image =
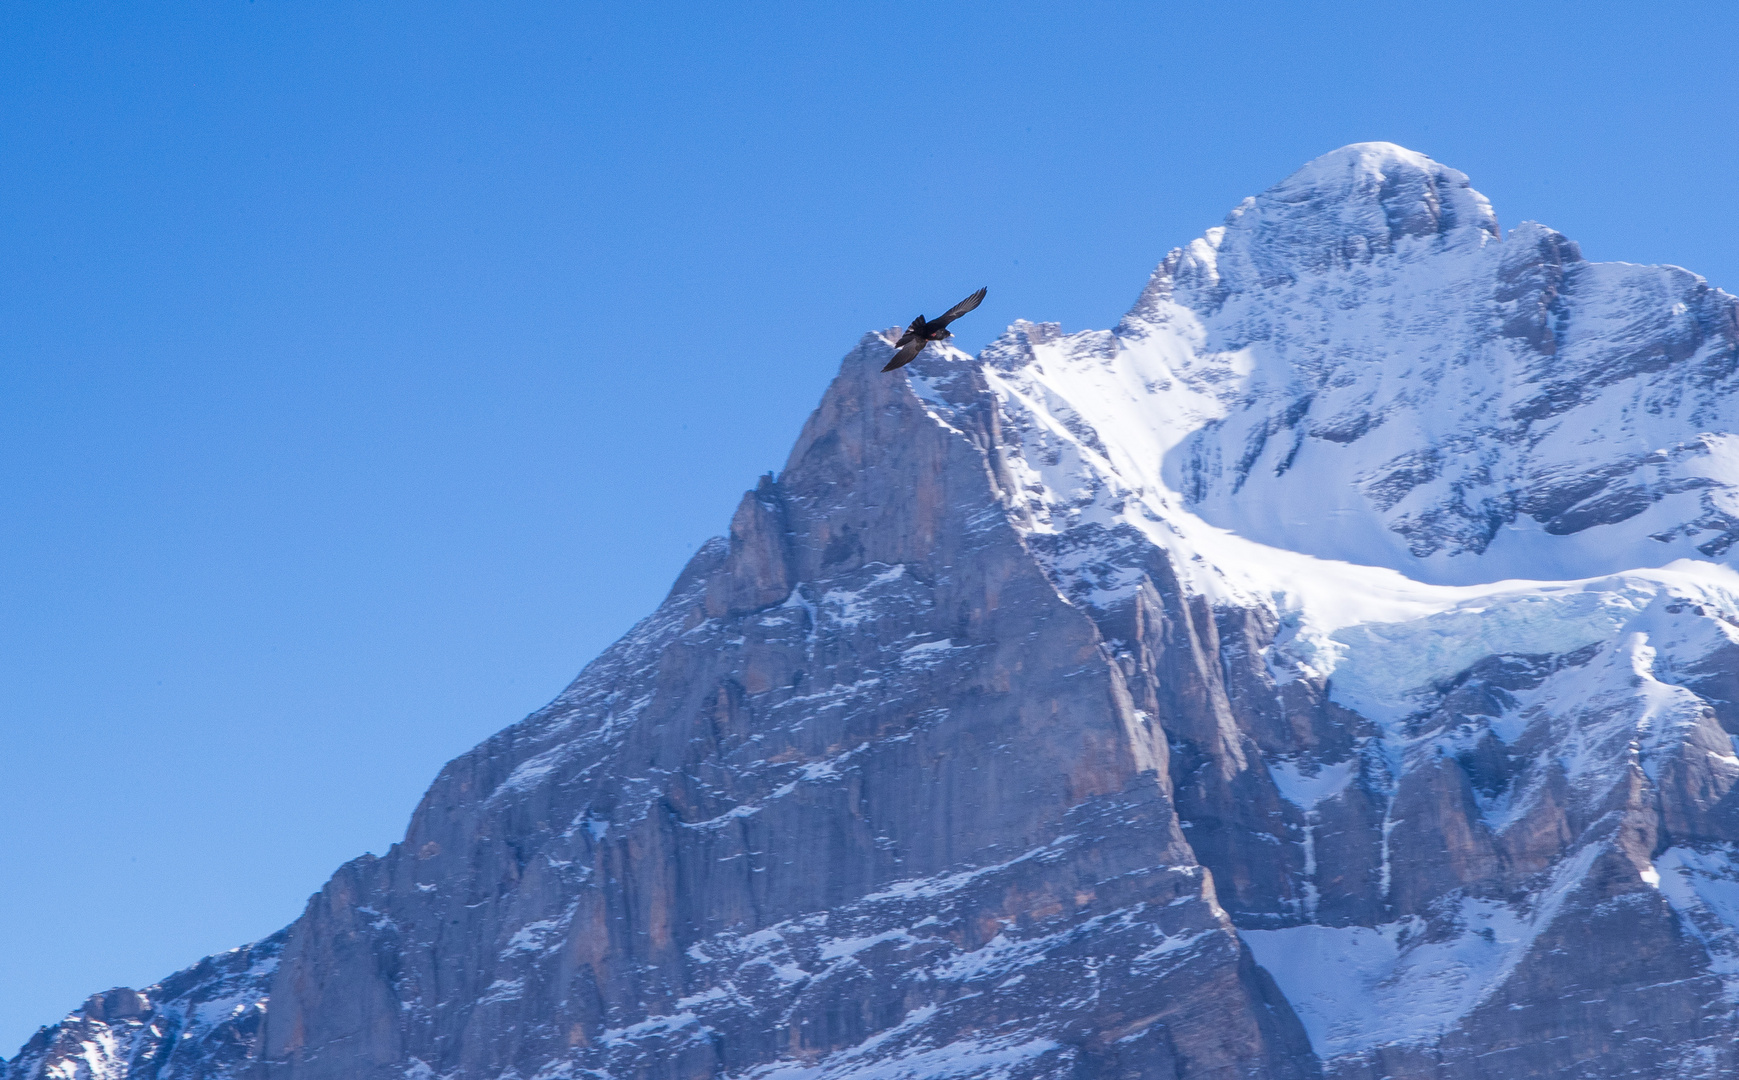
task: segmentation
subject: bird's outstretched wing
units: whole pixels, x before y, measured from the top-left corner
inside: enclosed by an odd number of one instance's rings
[[[886,372],[900,368],[911,362],[928,343],[926,339],[915,336],[912,332],[908,331],[908,340],[904,340],[888,363],[881,371]]]
[[[987,294],[987,287],[978,290],[957,304],[935,320],[931,320],[931,325],[940,325],[945,326],[956,319],[973,310],[980,304]]]
[[[924,316],[918,315],[913,321],[899,339],[895,345],[902,347],[919,335],[925,330],[927,324]]]

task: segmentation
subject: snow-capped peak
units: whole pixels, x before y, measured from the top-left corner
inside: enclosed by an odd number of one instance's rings
[[[1301,815],[1297,907],[1251,915],[1244,937],[1293,1003],[1323,1058],[1346,1065],[1388,1044],[1430,1044],[1487,1004],[1605,856],[1630,876],[1638,904],[1662,897],[1708,944],[1711,970],[1733,978],[1739,857],[1681,842],[1729,833],[1688,821],[1739,789],[1739,728],[1730,705],[1739,604],[1739,301],[1678,267],[1586,262],[1572,241],[1532,221],[1503,236],[1491,207],[1462,174],[1393,144],[1366,142],[1323,155],[1166,258],[1116,329],[1065,334],[1054,324],[1018,323],[980,355],[977,371],[997,403],[1011,517],[1060,593],[1099,621],[1111,651],[1138,672],[1144,616],[1162,621],[1167,643],[1193,641],[1195,611],[1257,613],[1272,633],[1260,650],[1272,693],[1313,686],[1361,723],[1358,749],[1271,742],[1266,774]],[[1513,879],[1469,868],[1419,916],[1400,917],[1396,881],[1420,870],[1416,848],[1519,851],[1550,827],[1568,840]],[[1675,840],[1637,826],[1639,841],[1611,831],[1620,795],[1647,783],[1686,805]],[[1206,774],[1212,738],[1225,776],[1251,771],[1260,733],[1241,743],[1221,724],[1195,744],[1167,730],[1175,752],[1190,756],[1180,791]],[[954,377],[941,362],[919,370],[919,395],[945,414]],[[1317,834],[1365,837],[1367,862],[1350,864],[1343,845],[1325,876]],[[1276,834],[1263,818],[1245,870],[1271,862]],[[1345,900],[1376,898],[1359,914]]]
[[[1585,263],[1571,241],[1533,222],[1500,239],[1490,205],[1459,173],[1392,144],[1367,142],[1325,155],[1232,213],[1227,225],[1170,254],[1129,316],[1114,330],[1065,334],[1054,324],[1018,323],[981,354],[978,370],[1000,402],[1019,516],[1066,596],[1091,607],[1115,606],[1141,576],[1141,550],[1166,550],[1183,587],[1216,603],[1257,604],[1298,622],[1299,662],[1326,676],[1344,650],[1331,638],[1342,626],[1406,621],[1506,594],[1670,568],[1731,596],[1739,509],[1739,302],[1678,268]],[[949,363],[931,362],[913,384],[943,412]]]
[[[1422,258],[1451,249],[1478,249],[1502,235],[1490,202],[1471,187],[1467,175],[1389,142],[1352,144],[1315,159],[1262,194],[1244,200],[1223,223],[1163,262],[1130,319],[1137,323],[1161,314],[1153,309],[1158,298],[1176,294],[1188,307],[1211,311],[1233,294],[1296,283],[1301,277],[1366,265],[1379,257]]]
[[[1166,417],[1163,449],[1121,420],[1091,425],[1102,444],[1129,441],[1145,472],[1158,467],[1172,500],[1209,522],[1272,547],[1395,569],[1423,582],[1470,583],[1512,578],[1580,578],[1685,559],[1722,558],[1739,535],[1739,461],[1729,447],[1739,426],[1733,391],[1739,363],[1739,301],[1680,268],[1588,263],[1569,239],[1530,221],[1501,239],[1491,206],[1459,172],[1389,143],[1362,143],[1325,155],[1234,211],[1225,224],[1165,258],[1134,308],[1113,332],[1073,334],[1017,327],[986,354],[992,367],[1012,374],[1032,360],[1050,374],[1068,367],[1130,370],[1129,401],[1069,400],[1073,413]],[[1155,490],[1152,478],[1125,477],[1137,489]]]
[[[1499,229],[1490,203],[1471,187],[1466,175],[1390,143],[1360,143],[1321,156],[1262,194],[1246,201],[1229,215],[1224,227],[1211,241],[1216,249],[1217,285],[1228,290],[1254,289],[1364,262],[1388,253],[1424,257],[1448,247],[1478,247],[1498,237]]]

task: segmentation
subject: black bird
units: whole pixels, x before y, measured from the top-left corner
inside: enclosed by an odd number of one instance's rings
[[[975,309],[985,297],[988,287],[980,289],[951,308],[935,320],[927,320],[921,314],[914,320],[897,342],[895,355],[882,370],[886,372],[900,368],[911,362],[929,343],[944,340],[952,336],[947,327],[951,322]]]

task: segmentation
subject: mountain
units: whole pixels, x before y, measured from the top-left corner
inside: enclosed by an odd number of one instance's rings
[[[1739,1070],[1739,573],[1739,301],[1680,268],[1587,263],[1570,240],[1534,223],[1505,232],[1464,175],[1397,146],[1370,142],[1324,155],[1166,258],[1116,329],[1076,333],[1019,322],[976,358],[935,346],[905,373],[881,375],[891,338],[872,333],[848,357],[779,474],[765,476],[654,613],[597,659],[552,704],[447,765],[388,854],[347,863],[286,931],[139,991],[110,990],[31,1041],[0,1077],[207,1080],[725,1078],[764,1080],[1285,1078],[1718,1077]]]

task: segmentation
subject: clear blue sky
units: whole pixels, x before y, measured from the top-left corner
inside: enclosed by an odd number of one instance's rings
[[[541,704],[660,597],[692,549],[723,528],[741,491],[778,464],[839,360],[860,336],[989,285],[989,301],[957,330],[976,349],[1016,316],[1095,328],[1114,323],[1160,257],[1311,157],[1351,141],[1394,140],[1470,173],[1507,225],[1537,218],[1579,239],[1590,258],[1679,263],[1739,290],[1739,7],[1731,3],[1115,4],[13,3],[0,7],[0,1056],[95,990],[148,981],[285,924],[340,861],[389,846],[440,763]]]

